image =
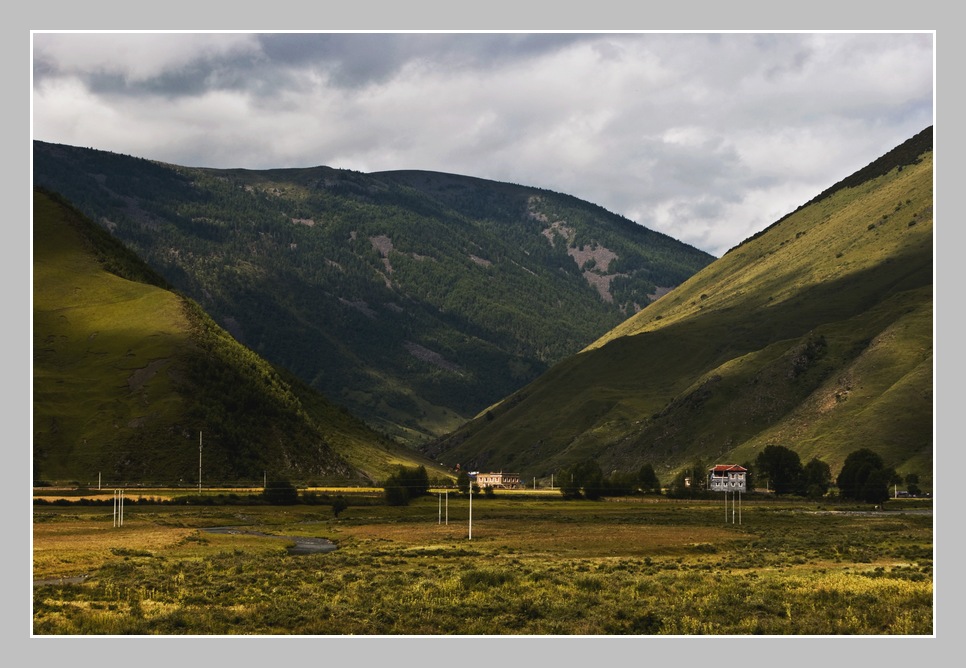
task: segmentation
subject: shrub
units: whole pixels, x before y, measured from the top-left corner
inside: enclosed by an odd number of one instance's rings
[[[384,499],[388,505],[401,506],[408,505],[410,499],[423,495],[428,494],[429,486],[428,475],[424,466],[410,468],[399,466],[394,474],[383,483]]]
[[[796,494],[802,492],[805,479],[805,471],[798,454],[792,450],[783,446],[775,445],[768,445],[757,455],[755,463],[756,469],[768,478],[776,494]]]
[[[272,481],[267,483],[262,495],[265,501],[273,505],[293,505],[298,503],[298,490],[289,480],[282,480]]]
[[[885,466],[881,457],[871,449],[861,448],[848,455],[836,481],[842,496],[849,499],[865,501],[871,503],[881,503],[889,498],[888,486],[894,481],[900,481],[894,470]]]
[[[643,465],[638,472],[637,477],[637,482],[641,490],[646,493],[661,493],[661,484],[652,464],[648,463]]]
[[[348,502],[344,496],[338,495],[333,500],[332,504],[332,508],[333,516],[337,518],[341,512],[348,508]]]

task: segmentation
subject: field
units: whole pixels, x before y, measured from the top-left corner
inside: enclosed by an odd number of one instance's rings
[[[739,513],[721,501],[673,501],[662,498],[567,502],[555,494],[498,494],[493,498],[473,497],[471,539],[468,498],[450,493],[446,505],[435,493],[403,507],[382,506],[375,497],[349,496],[349,506],[336,517],[329,505],[270,506],[244,503],[245,495],[237,495],[233,505],[171,505],[154,502],[163,497],[127,495],[123,525],[117,527],[110,492],[104,505],[35,505],[33,523],[33,635],[561,635],[933,635],[933,518],[929,501],[892,499],[882,508],[744,499]],[[337,544],[336,551],[294,556],[287,551],[296,536],[326,537]],[[205,528],[229,526],[273,536],[212,533]]]

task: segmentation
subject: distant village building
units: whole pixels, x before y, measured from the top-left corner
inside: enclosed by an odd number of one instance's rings
[[[737,465],[718,464],[711,468],[708,475],[708,491],[741,492],[746,492],[746,483],[747,469]]]
[[[521,487],[521,479],[519,474],[512,473],[496,472],[485,473],[477,472],[471,475],[477,485],[481,488],[491,487],[494,489],[516,489]]]

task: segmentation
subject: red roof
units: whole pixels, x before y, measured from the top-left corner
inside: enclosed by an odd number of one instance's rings
[[[716,473],[729,472],[747,472],[747,469],[738,465],[730,465],[720,464],[714,466],[711,470]]]

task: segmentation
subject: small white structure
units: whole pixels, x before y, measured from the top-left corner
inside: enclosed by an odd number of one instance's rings
[[[746,483],[747,469],[737,465],[718,464],[709,470],[708,481],[708,487],[709,491],[739,492],[746,492]]]
[[[474,472],[469,473],[472,480],[481,488],[491,487],[495,489],[518,489],[521,485],[521,479],[519,474],[510,473],[506,473],[502,472],[490,472],[488,473]]]

